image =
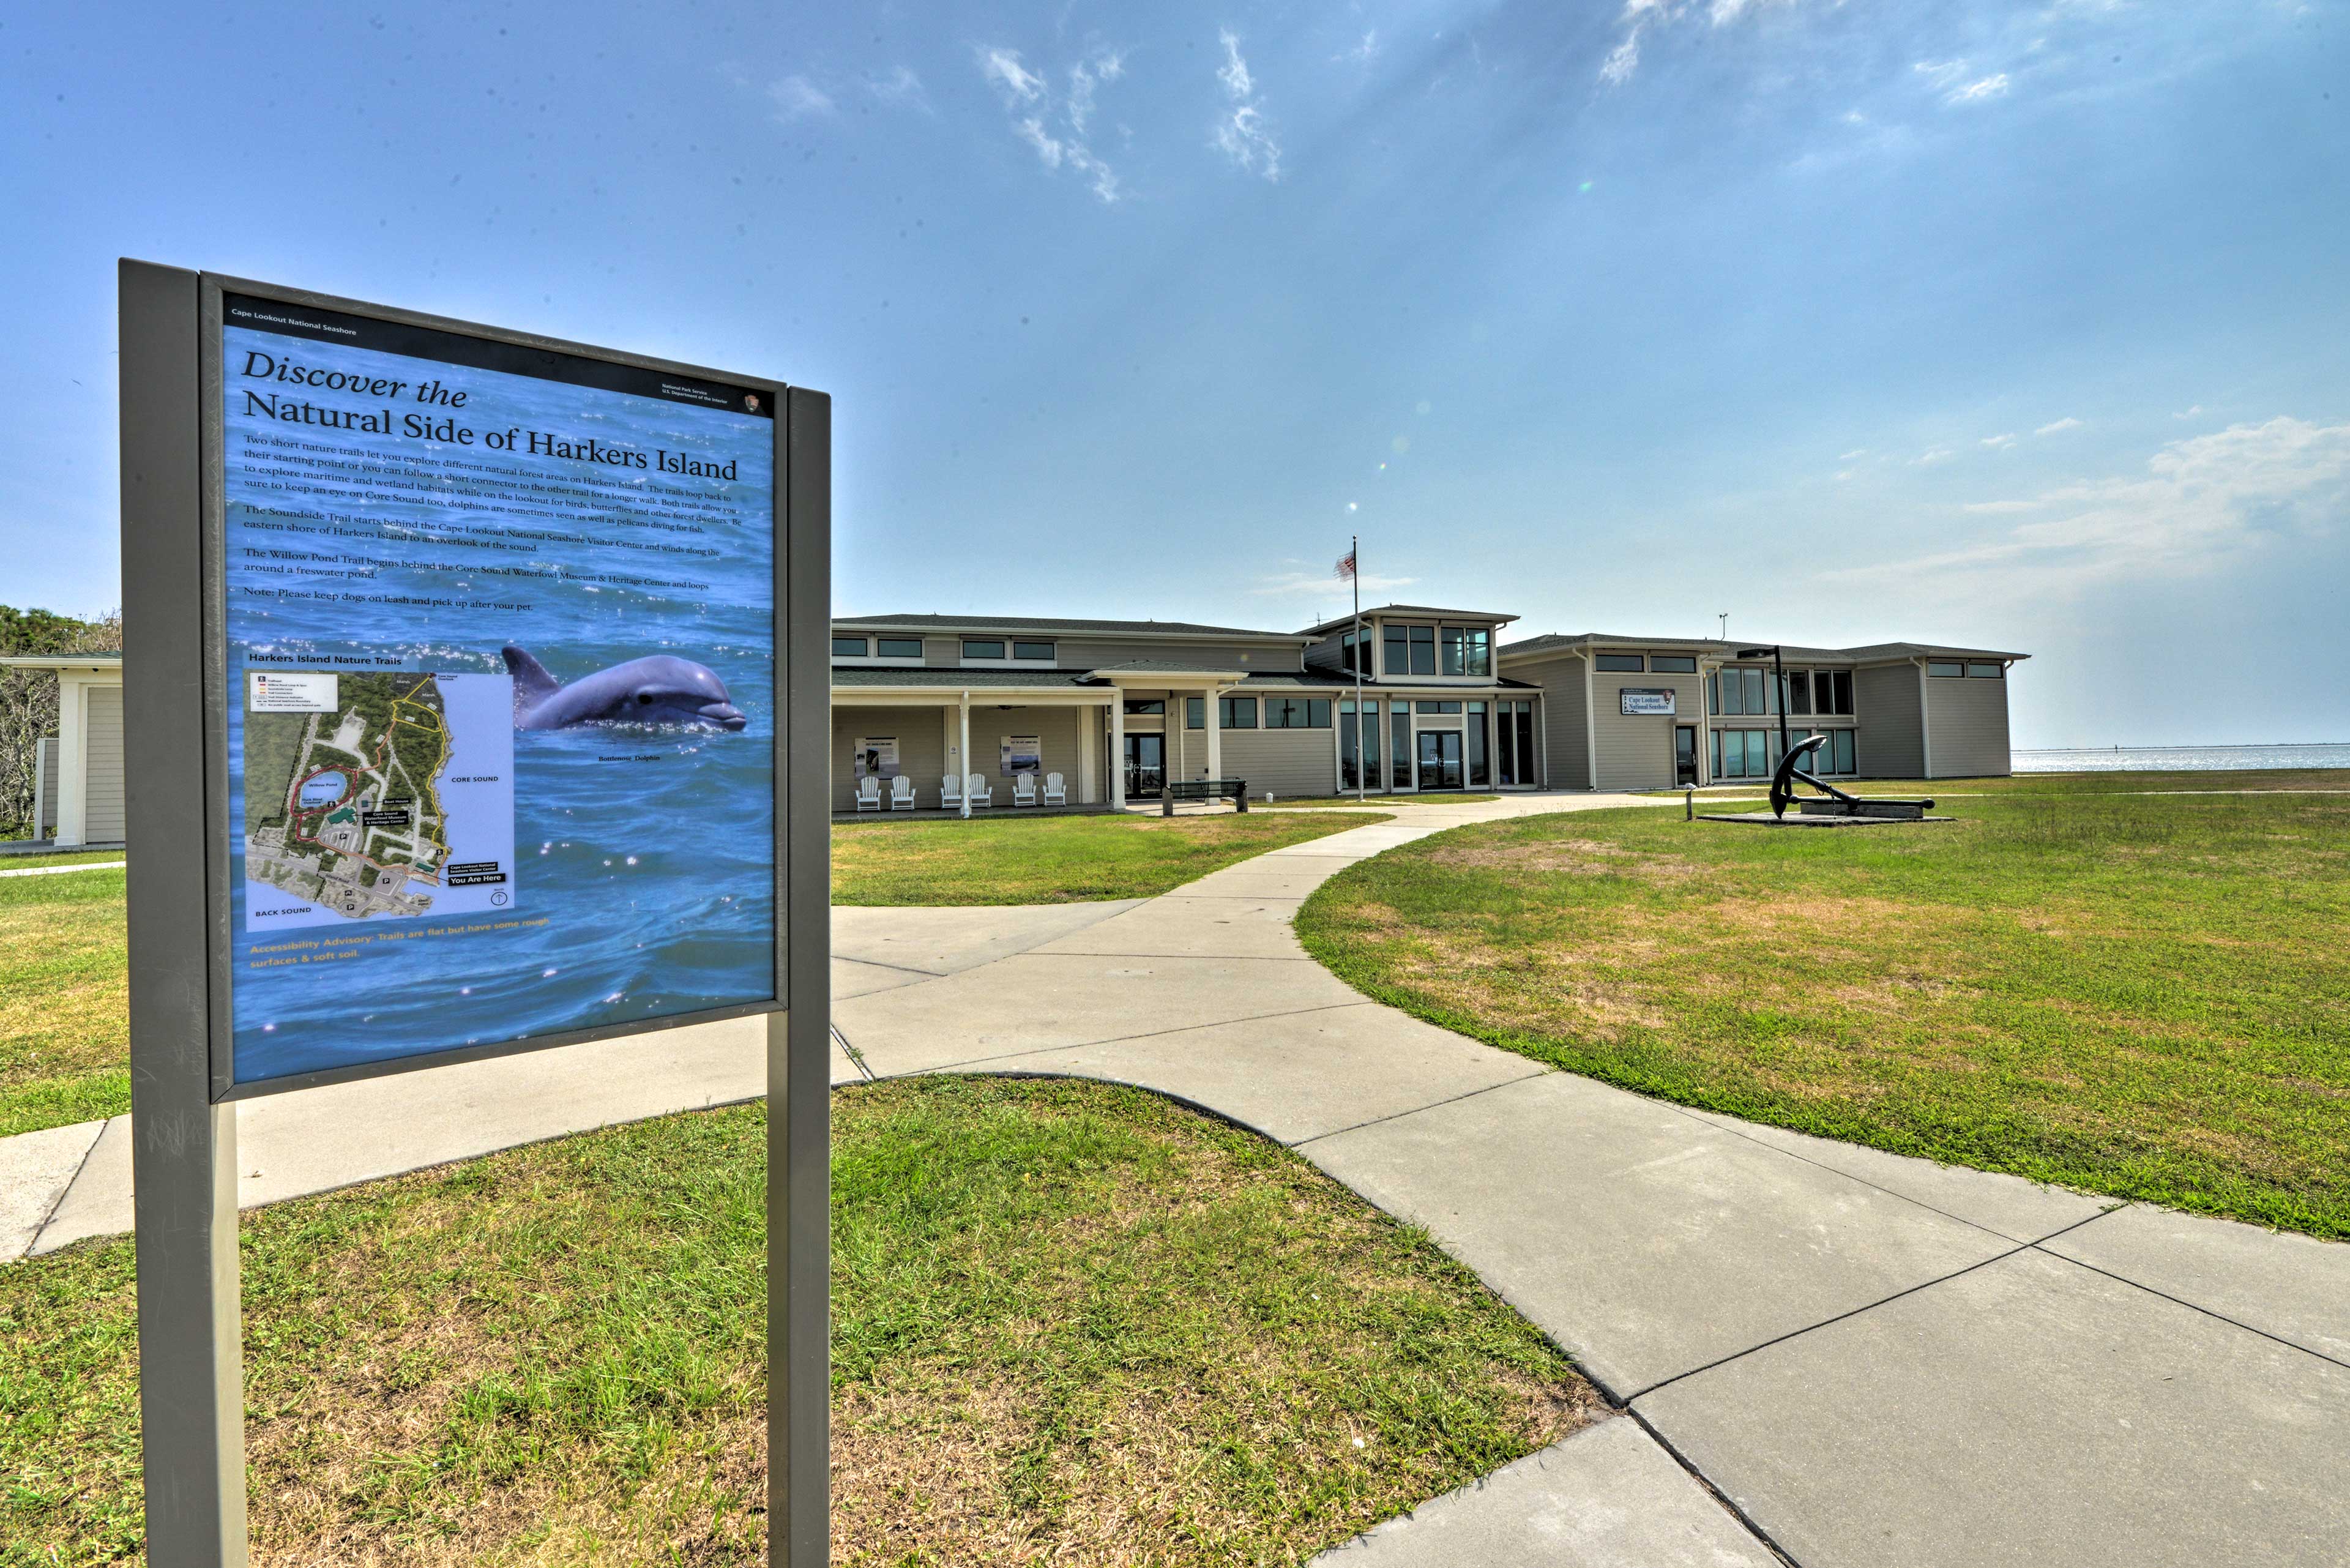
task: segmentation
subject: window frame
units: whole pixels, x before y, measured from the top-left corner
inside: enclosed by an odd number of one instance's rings
[[[1253,730],[1258,728],[1258,699],[1254,696],[1238,696],[1225,695],[1219,698],[1219,726],[1225,730]]]
[[[1929,679],[1964,679],[1966,671],[1965,662],[1961,660],[1929,660],[1926,662],[1926,673]]]
[[[1970,661],[1965,662],[1966,679],[2003,679],[2006,671],[2006,667],[2003,663],[1986,661]]]
[[[869,656],[871,643],[868,637],[834,634],[832,638],[832,659],[863,659]],[[854,651],[845,650],[844,644],[852,643],[856,645]]]
[[[1184,698],[1185,714],[1185,727],[1187,731],[1201,731],[1205,729],[1204,698],[1194,696]]]
[[[1164,699],[1149,699],[1129,698],[1121,700],[1121,711],[1124,717],[1166,717],[1166,702]]]
[[[1640,653],[1600,652],[1595,654],[1595,673],[1647,673],[1646,657]]]
[[[1409,659],[1409,673],[1415,676],[1434,676],[1438,673],[1437,639],[1437,623],[1404,623],[1403,629],[1407,632]],[[1425,665],[1423,669],[1423,651],[1425,655]]]
[[[1055,662],[1057,657],[1055,641],[1050,640],[1027,639],[1014,639],[1010,642],[1011,657],[1016,662]],[[1040,654],[1023,650],[1043,649]]]
[[[1651,654],[1648,672],[1659,674],[1679,674],[1686,675],[1697,673],[1697,660],[1694,655],[1679,655]]]
[[[878,637],[875,640],[875,659],[905,659],[919,662],[926,657],[924,640],[919,637]],[[892,652],[889,649],[893,645],[910,645],[911,652]]]
[[[1005,639],[978,639],[966,637],[959,639],[960,658],[966,662],[980,660],[999,662],[1007,660],[1005,650],[1009,645]],[[995,650],[992,654],[983,650],[991,647]]]

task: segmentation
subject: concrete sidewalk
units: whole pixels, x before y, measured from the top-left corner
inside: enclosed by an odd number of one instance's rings
[[[1502,816],[1668,801],[1555,795],[1398,808],[1398,819],[1270,853],[1147,902],[1021,910],[837,910],[835,1081],[941,1070],[1078,1074],[1154,1087],[1255,1126],[1437,1239],[1561,1344],[1627,1412],[1329,1554],[1333,1564],[1764,1564],[1775,1551],[1801,1564],[2334,1564],[2350,1561],[2350,1248],[2048,1189],[1686,1110],[1544,1068],[1367,1002],[1304,954],[1289,925],[1304,897],[1343,866],[1446,826]],[[245,1104],[239,1116],[251,1202],[596,1126],[758,1094],[763,1056],[757,1024],[718,1025]],[[129,1225],[126,1141],[113,1122],[0,1143],[0,1194],[15,1190],[12,1159],[68,1168],[26,1238],[37,1251]],[[365,1093],[366,1135],[349,1134],[351,1108],[319,1096]]]

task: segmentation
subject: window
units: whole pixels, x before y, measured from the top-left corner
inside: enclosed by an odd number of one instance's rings
[[[1967,678],[1990,679],[2002,679],[2005,667],[2001,663],[1970,662],[1966,665]]]
[[[1166,706],[1164,700],[1150,700],[1130,699],[1123,701],[1123,712],[1129,716],[1164,716]]]
[[[1614,654],[1603,653],[1596,656],[1596,670],[1604,672],[1642,672],[1645,669],[1644,656],[1638,654]]]
[[[1965,667],[1962,663],[1954,661],[1929,661],[1927,667],[1929,676],[1934,678],[1964,678]]]
[[[1227,729],[1253,729],[1257,727],[1257,700],[1253,697],[1225,697],[1219,698],[1219,721],[1221,727]]]
[[[1818,672],[1815,676],[1815,697],[1820,693],[1820,681],[1826,681],[1831,700],[1830,704],[1819,708],[1820,712],[1846,716],[1854,715],[1853,674],[1848,670],[1831,672]]]
[[[1705,679],[1707,710],[1710,715],[1718,715],[1721,712],[1720,686],[1718,675],[1709,674]]]
[[[1800,670],[1789,674],[1789,701],[1787,711],[1794,715],[1809,715],[1812,711],[1812,672]]]
[[[1329,728],[1331,722],[1331,704],[1328,699],[1286,699],[1266,698],[1263,702],[1264,727],[1268,729],[1298,728]]]
[[[1201,730],[1205,728],[1204,712],[1204,699],[1198,697],[1185,699],[1185,727],[1190,730]]]
[[[882,638],[878,640],[879,657],[893,659],[921,659],[924,655],[923,642],[919,638]]]
[[[1409,705],[1404,703],[1390,703],[1390,731],[1389,770],[1390,788],[1398,790],[1410,790],[1414,784],[1412,766],[1412,722]]]
[[[864,637],[851,637],[833,636],[832,640],[832,655],[836,658],[862,658],[867,656],[868,643]]]
[[[966,639],[962,641],[962,657],[966,659],[1002,659],[1005,653],[1005,643],[1000,639]]]
[[[1694,656],[1651,655],[1649,659],[1649,670],[1655,673],[1695,673],[1697,666]]]
[[[1351,671],[1357,668],[1357,643],[1355,632],[1349,630],[1341,636],[1341,667]],[[1368,658],[1369,639],[1367,634],[1362,639],[1361,649],[1361,672],[1367,675],[1371,673]]]
[[[1409,673],[1430,676],[1437,673],[1435,641],[1435,628],[1431,626],[1410,626],[1406,628],[1409,638]]]
[[[1461,702],[1456,701],[1419,701],[1415,705],[1418,712],[1424,714],[1460,714],[1462,710]]]
[[[1486,703],[1472,702],[1468,705],[1469,720],[1465,738],[1469,787],[1476,790],[1490,787],[1492,781],[1489,761],[1488,738],[1485,715]]]
[[[1832,744],[1835,754],[1835,772],[1844,774],[1852,774],[1857,773],[1856,752],[1856,736],[1854,731],[1848,729],[1835,731]]]
[[[1766,672],[1759,668],[1749,668],[1740,671],[1744,698],[1743,712],[1752,715],[1759,715],[1772,711],[1765,703]]]
[[[1013,645],[1013,656],[1015,659],[1052,661],[1055,656],[1055,645],[1050,641],[1015,641]]]
[[[1491,674],[1491,633],[1487,628],[1445,626],[1439,628],[1440,673],[1451,676],[1486,676]]]
[[[1388,675],[1401,675],[1409,672],[1409,628],[1399,625],[1388,624],[1382,627],[1384,671]]]

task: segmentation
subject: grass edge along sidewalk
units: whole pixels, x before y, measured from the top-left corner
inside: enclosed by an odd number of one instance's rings
[[[97,1119],[128,1111],[127,946],[123,922],[126,872],[119,867],[0,879],[0,1137]]]
[[[1269,1140],[1139,1090],[1082,1082],[929,1077],[846,1090],[835,1096],[835,1562],[1292,1563],[1533,1451],[1605,1413],[1564,1355],[1437,1247]],[[250,1490],[258,1561],[757,1563],[763,1531],[763,1106],[754,1105],[616,1127],[255,1211],[243,1223]],[[132,1259],[128,1238],[90,1242],[0,1273],[0,1563],[78,1565],[133,1556],[140,1538]]]
[[[1391,819],[1371,812],[1253,812],[1170,817],[1118,814],[1038,817],[1017,816],[837,823],[833,834],[833,902],[855,906],[980,906],[1110,900],[1155,897],[1224,867],[1271,850]]]
[[[2350,796],[2283,794],[1975,798],[1953,823],[1821,835],[1701,823],[1637,807],[1477,825],[1419,840],[1341,871],[1307,899],[1295,922],[1307,950],[1367,995],[1497,1046],[1641,1093],[1817,1136],[2335,1239],[2350,1238],[2350,951],[2329,936],[2350,927]]]

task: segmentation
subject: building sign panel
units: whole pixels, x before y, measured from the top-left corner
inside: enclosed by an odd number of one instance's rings
[[[855,739],[852,769],[855,777],[897,778],[901,774],[898,739],[893,736],[865,736]]]
[[[773,1002],[776,997],[775,394],[397,320],[227,293],[217,352],[226,647],[232,1075],[236,1085]]]
[[[1041,772],[1041,742],[1037,734],[1019,735],[1005,734],[999,737],[1000,761],[1000,775],[1009,777],[1023,774],[1036,774]]]
[[[1676,714],[1676,691],[1671,689],[1626,689],[1621,690],[1621,713],[1625,716],[1671,716]]]

